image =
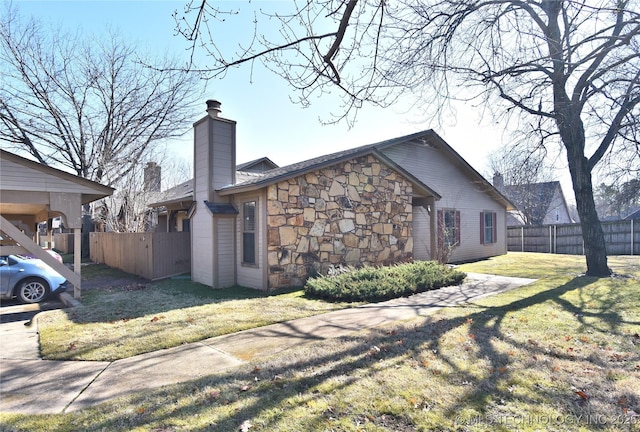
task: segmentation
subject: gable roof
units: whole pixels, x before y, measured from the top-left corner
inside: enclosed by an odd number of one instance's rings
[[[218,191],[220,195],[229,195],[261,188],[295,176],[302,175],[326,167],[358,157],[371,154],[404,176],[425,193],[440,199],[442,195],[435,191],[383,154],[382,150],[402,143],[416,141],[422,143],[430,143],[441,150],[470,177],[477,182],[483,184],[483,189],[495,199],[505,205],[508,210],[515,209],[514,204],[472,167],[432,129],[428,129],[411,134],[321,156],[271,170],[242,182],[238,178],[235,184],[225,186]]]
[[[434,132],[430,130],[405,136],[341,151],[321,156],[270,170],[260,175],[255,175],[243,181],[237,180],[235,184],[228,185],[218,190],[219,194],[223,196],[259,189],[286,179],[301,175],[361,156],[372,154],[380,160],[397,171],[414,184],[419,189],[429,195],[438,199],[442,197],[410,173],[390,160],[379,151],[384,148]]]
[[[177,185],[172,188],[168,189],[162,193],[162,200],[157,202],[150,203],[149,206],[152,207],[160,207],[178,203],[191,200],[193,196],[194,181],[195,180],[191,179]]]
[[[218,189],[218,193],[223,196],[259,189],[275,183],[362,156],[371,154],[412,182],[417,189],[439,200],[442,196],[405,169],[397,164],[381,152],[386,148],[403,143],[414,141],[432,144],[441,150],[470,177],[475,181],[483,185],[486,192],[496,200],[506,206],[507,210],[514,210],[515,206],[506,196],[499,191],[470,165],[432,129],[428,129],[411,134],[325,155],[258,173],[238,170],[239,168],[249,166],[268,158],[263,158],[238,165],[236,173],[236,182]],[[166,191],[166,199],[161,202],[150,204],[155,207],[192,199],[193,195],[193,179]]]
[[[257,159],[237,165],[236,168],[237,171],[258,172],[262,172],[273,169],[278,168],[278,165],[276,164],[267,157],[264,157]]]
[[[623,218],[623,220],[635,220],[640,219],[640,207],[639,207],[633,211]]]
[[[515,203],[521,211],[530,211],[533,224],[542,223],[549,210],[555,195],[558,192],[567,211],[568,207],[559,181],[551,181],[549,182],[534,183],[519,185],[505,185],[503,188],[504,193]]]

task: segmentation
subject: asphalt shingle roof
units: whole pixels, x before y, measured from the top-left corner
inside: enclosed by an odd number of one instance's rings
[[[545,217],[553,200],[556,191],[561,187],[559,181],[552,181],[550,182],[533,183],[521,185],[505,185],[503,190],[505,195],[522,211],[530,212],[531,224],[541,224]]]
[[[263,173],[257,174],[252,178],[248,178],[243,181],[236,177],[236,184],[224,186],[221,190],[228,190],[266,183],[271,183],[280,179],[289,177],[303,173],[347,159],[367,154],[375,150],[379,150],[399,143],[416,139],[429,134],[434,134],[433,130],[426,130],[420,132],[379,142],[320,156],[310,159],[270,170]]]

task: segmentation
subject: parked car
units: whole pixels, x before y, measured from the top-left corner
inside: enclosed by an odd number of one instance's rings
[[[16,242],[12,239],[7,237],[3,237],[0,233],[0,246],[20,246],[20,244]],[[61,255],[52,249],[47,249],[43,247],[44,250],[50,255],[55,258],[58,262],[63,263],[63,259],[62,259]],[[25,257],[30,258],[36,258],[35,255],[28,254],[24,254]]]
[[[63,260],[60,254],[51,249],[44,249],[47,253],[56,259],[59,263],[63,263]],[[25,257],[30,258],[36,258],[35,255],[27,254],[29,255],[24,255]]]
[[[16,297],[21,301],[25,303],[37,303],[43,300],[53,293],[57,294],[65,291],[67,287],[67,283],[66,279],[47,265],[41,260],[15,255],[0,256],[0,298],[12,298]]]

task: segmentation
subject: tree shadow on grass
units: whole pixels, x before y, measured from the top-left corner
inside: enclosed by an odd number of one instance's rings
[[[469,332],[485,340],[477,343],[478,350],[477,358],[490,359],[490,373],[486,378],[486,382],[476,386],[464,396],[464,400],[471,401],[482,411],[497,400],[509,399],[511,395],[505,391],[501,383],[518,382],[517,375],[524,371],[511,369],[510,365],[514,360],[510,357],[514,351],[523,352],[529,356],[531,365],[546,360],[551,375],[553,368],[550,364],[553,360],[567,361],[586,360],[595,368],[603,369],[609,367],[607,356],[579,354],[571,347],[565,349],[559,344],[553,341],[541,341],[519,338],[511,334],[505,334],[504,327],[509,314],[547,303],[557,305],[562,312],[568,312],[577,325],[575,330],[564,336],[566,342],[574,339],[583,341],[582,345],[587,346],[590,342],[588,337],[578,335],[605,332],[612,336],[627,336],[621,330],[622,325],[640,325],[639,321],[627,321],[621,312],[621,306],[625,300],[619,293],[609,291],[606,299],[602,296],[594,301],[601,305],[596,311],[593,306],[594,298],[587,302],[585,292],[597,278],[581,276],[574,279],[560,286],[499,307],[490,307],[482,312],[473,314],[467,318],[467,322],[471,323]],[[537,396],[543,395],[560,403],[564,402],[569,414],[574,415],[573,420],[593,414],[593,407],[588,402],[587,389],[573,388],[560,389],[551,387],[539,387]],[[491,342],[491,339],[505,341],[512,351],[497,351]],[[625,400],[627,405],[632,399],[637,405],[639,399],[633,395],[620,395],[619,400]],[[578,304],[562,297],[569,292],[577,293]],[[597,414],[602,419],[611,414],[612,405]],[[451,416],[455,416],[459,408],[453,406],[447,413]],[[538,320],[551,320],[551,316],[539,316]],[[511,412],[511,418],[515,421],[516,413]],[[638,360],[639,356],[635,355],[634,359],[628,358],[626,360]],[[527,326],[526,320],[521,326]],[[532,398],[531,403],[537,403]]]
[[[330,428],[345,420],[352,430],[361,421],[392,430],[416,430],[425,428],[423,418],[431,407],[439,409],[441,422],[433,426],[446,429],[464,429],[464,424],[456,424],[454,420],[463,406],[485,415],[516,415],[510,405],[535,407],[541,403],[564,415],[588,415],[599,420],[621,412],[621,408],[640,411],[638,396],[632,392],[609,387],[601,390],[590,388],[592,399],[581,398],[568,383],[533,385],[534,391],[516,396],[508,389],[525,371],[514,368],[529,364],[532,368],[549,367],[556,361],[563,365],[587,361],[595,368],[608,368],[617,353],[598,355],[585,343],[583,353],[569,351],[546,341],[527,340],[524,335],[510,334],[510,314],[548,303],[555,306],[558,313],[570,314],[571,325],[596,332],[603,332],[602,322],[606,324],[606,331],[613,336],[625,336],[621,326],[639,323],[626,321],[620,309],[625,299],[614,292],[601,301],[598,310],[590,305],[585,292],[596,278],[578,277],[565,284],[501,306],[466,305],[476,311],[459,316],[436,319],[425,318],[420,324],[387,326],[333,340],[306,344],[275,357],[251,363],[246,366],[190,382],[135,394],[126,400],[102,405],[95,411],[74,413],[74,422],[92,430],[149,426],[153,430],[169,431],[178,429],[179,425],[190,424],[189,430],[238,430],[243,421],[250,421],[255,426],[250,430],[269,430],[293,422],[292,413],[299,410],[303,417],[295,420],[295,428],[308,430]],[[403,383],[381,382],[379,388],[360,390],[355,389],[389,376],[401,379],[390,371],[397,367],[418,379],[436,371],[420,363],[427,353],[440,363],[441,374],[429,378],[457,388],[461,394],[441,395],[419,386],[417,399],[399,400]],[[467,359],[481,363],[482,374],[464,367],[454,350],[462,350],[471,345]],[[456,331],[475,336],[453,348],[446,341]],[[639,361],[637,350],[621,354],[626,365]],[[509,423],[485,424],[494,429],[509,430]],[[577,294],[578,302],[574,303],[563,296],[569,292]],[[354,393],[369,403],[348,398]],[[188,420],[206,418],[206,424]],[[596,429],[606,427],[605,423],[593,425]],[[509,350],[517,352],[520,359],[515,359]],[[508,349],[497,348],[497,342],[504,344]],[[382,399],[388,403],[386,407],[379,406]],[[117,409],[125,403],[129,409]]]

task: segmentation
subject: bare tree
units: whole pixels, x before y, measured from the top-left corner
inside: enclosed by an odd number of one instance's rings
[[[532,148],[525,142],[514,145],[510,144],[497,149],[488,155],[488,160],[492,175],[486,176],[490,179],[493,175],[493,185],[498,189],[514,203],[518,210],[514,216],[521,220],[525,225],[534,225],[541,224],[548,207],[550,197],[542,196],[553,191],[544,186],[553,180],[552,171],[546,164],[547,156],[544,148]]]
[[[117,190],[112,195],[93,204],[93,221],[103,225],[106,231],[115,232],[145,232],[154,230],[158,222],[158,209],[150,209],[149,204],[165,200],[166,195],[163,191],[171,188],[192,178],[192,170],[187,160],[170,156],[164,151],[154,151],[150,156],[136,164],[118,184]]]
[[[176,61],[164,59],[153,62],[140,56],[138,49],[111,32],[109,39],[99,40],[78,34],[73,35],[45,30],[34,20],[24,22],[13,8],[4,12],[0,28],[0,60],[3,65],[3,83],[0,89],[0,141],[4,147],[21,152],[27,152],[43,164],[67,168],[82,177],[115,186],[160,142],[184,134],[192,118],[196,77],[176,69]],[[153,70],[144,66],[142,62],[158,64],[164,71]]]
[[[183,14],[176,13],[178,30],[192,42],[194,51],[204,48],[213,64],[199,69],[209,77],[222,76],[232,67],[257,61],[284,77],[298,92],[300,103],[309,103],[311,97],[331,89],[338,89],[343,98],[343,117],[366,102],[388,107],[406,96],[416,103],[442,113],[449,100],[462,98],[485,104],[499,121],[512,124],[519,131],[536,137],[544,146],[562,145],[566,155],[582,227],[588,275],[609,276],[604,237],[594,204],[592,178],[593,170],[604,161],[637,161],[640,155],[637,138],[640,95],[640,15],[631,0],[491,0],[371,1],[343,0],[295,3],[291,10],[279,12],[256,11],[251,17],[255,24],[255,33],[232,54],[221,45],[218,30],[228,24],[233,25],[239,11],[224,11],[213,6],[209,0],[188,3]],[[259,26],[265,24],[273,28],[274,21],[280,25],[273,33],[263,32]]]
[[[640,205],[640,179],[637,178],[620,184],[614,184],[608,185],[603,183],[595,189],[595,198],[600,217],[611,217],[622,218],[636,210]]]

